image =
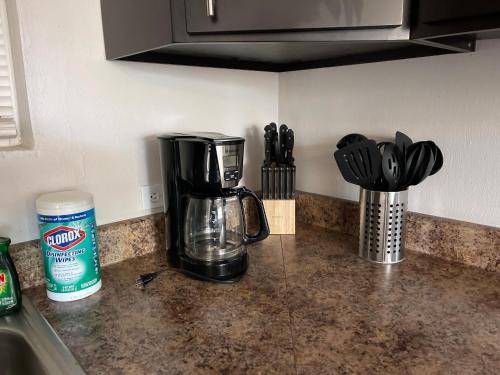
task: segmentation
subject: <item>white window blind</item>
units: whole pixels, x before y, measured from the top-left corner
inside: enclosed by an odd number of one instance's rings
[[[5,0],[0,0],[0,147],[5,146],[12,146],[17,144],[19,140],[19,127],[17,109],[16,94],[12,56],[11,45],[9,33],[9,27]]]

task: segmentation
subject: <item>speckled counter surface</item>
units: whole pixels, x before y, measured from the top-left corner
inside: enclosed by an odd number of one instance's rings
[[[154,270],[165,261],[161,253],[128,260],[103,269],[103,290],[79,302],[59,303],[48,301],[43,288],[33,288],[26,291],[89,374],[323,374],[498,374],[500,370],[500,274],[481,270],[411,252],[403,263],[391,266],[372,264],[356,257],[356,242],[352,237],[301,225],[296,236],[272,236],[267,240],[249,247],[251,262],[247,275],[237,284],[225,285],[200,282],[173,272],[165,272],[143,290],[137,289],[133,283],[138,274]]]

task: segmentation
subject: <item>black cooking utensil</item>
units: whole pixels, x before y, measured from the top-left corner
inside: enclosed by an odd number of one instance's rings
[[[355,133],[351,133],[343,137],[337,144],[337,149],[340,149],[350,144],[351,144],[363,141],[368,139],[364,135]]]
[[[395,143],[396,145],[399,149],[403,158],[406,158],[407,153],[407,149],[413,144],[413,142],[410,137],[409,137],[405,134],[399,131],[397,131],[395,137]]]
[[[403,166],[402,157],[398,147],[394,143],[389,143],[385,145],[384,150],[382,157],[382,174],[387,184],[388,191],[395,191],[399,185],[401,181],[403,174]]]
[[[366,189],[374,189],[376,182],[380,175],[380,171],[382,158],[380,153],[374,140],[365,140],[350,144],[334,152],[334,156],[341,173],[345,180],[351,183],[359,185]]]
[[[430,141],[428,141],[433,151],[435,158],[435,162],[431,171],[429,175],[433,175],[435,174],[442,168],[443,164],[443,155],[440,149],[434,142]]]
[[[374,190],[381,191],[387,191],[389,190],[387,181],[385,179],[383,175],[382,170],[380,174],[380,175],[376,182],[375,181]],[[382,157],[383,157],[384,152],[386,145],[390,144],[390,142],[381,142],[377,144],[377,147]]]
[[[417,170],[416,176],[412,179],[411,184],[414,185],[418,185],[429,176],[433,168],[436,159],[432,147],[429,142],[424,142],[424,147],[425,151],[424,152],[422,161],[420,165]]]
[[[417,167],[418,167],[421,160],[421,157],[423,145],[422,142],[417,142],[408,147],[407,151],[405,166],[405,180],[403,186],[405,189],[409,186],[414,175]]]
[[[435,158],[431,146],[426,142],[417,142],[410,146],[407,151],[407,156],[405,170],[406,176],[405,178],[404,189],[411,185],[416,185],[422,182],[430,173],[435,162]]]
[[[385,148],[388,145],[393,144],[390,142],[379,142],[377,145],[377,147],[379,151],[381,154],[382,155],[384,154]]]

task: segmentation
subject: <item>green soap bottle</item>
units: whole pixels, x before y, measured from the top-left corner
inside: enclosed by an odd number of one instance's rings
[[[10,238],[0,237],[0,316],[12,313],[18,311],[22,304],[21,290],[17,272],[8,251],[10,243]]]

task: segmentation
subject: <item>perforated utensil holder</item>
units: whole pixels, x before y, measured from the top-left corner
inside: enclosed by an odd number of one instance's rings
[[[374,262],[388,264],[396,263],[402,261],[405,257],[405,249],[404,245],[406,232],[406,217],[408,194],[408,190],[397,192],[386,192],[372,191],[361,188],[360,195],[360,223],[359,256],[367,260]]]

